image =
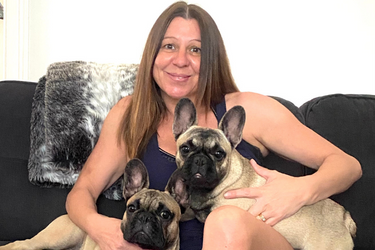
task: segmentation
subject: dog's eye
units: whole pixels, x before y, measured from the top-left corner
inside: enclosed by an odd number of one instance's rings
[[[217,161],[218,160],[219,161],[223,159],[225,156],[226,155],[225,152],[224,152],[220,150],[216,151],[215,151],[214,155]]]
[[[172,216],[172,214],[168,211],[163,211],[160,213],[160,217],[166,220],[170,219]]]
[[[132,213],[136,211],[136,209],[135,205],[131,204],[127,207],[127,211],[130,213]]]
[[[184,154],[188,154],[190,151],[190,147],[186,145],[182,145],[180,148],[180,152]]]

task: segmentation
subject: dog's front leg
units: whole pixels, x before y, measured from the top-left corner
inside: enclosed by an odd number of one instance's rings
[[[32,238],[28,240],[21,241],[17,241],[4,246],[0,246],[0,250],[33,250],[50,249],[54,250],[69,249],[79,249],[81,245],[86,234],[80,229],[71,221],[67,215],[64,215],[59,217],[50,223],[47,227]]]

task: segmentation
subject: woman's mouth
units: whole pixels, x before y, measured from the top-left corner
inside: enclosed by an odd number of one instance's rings
[[[178,74],[168,73],[169,76],[175,81],[187,81],[190,77],[190,75]]]

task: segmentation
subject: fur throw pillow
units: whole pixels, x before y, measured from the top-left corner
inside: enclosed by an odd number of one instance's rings
[[[41,78],[37,85],[33,100],[31,120],[31,146],[28,166],[29,174],[29,180],[34,184],[45,187],[72,187],[76,181],[82,168],[98,139],[103,122],[109,111],[122,97],[132,94],[138,65],[134,64],[102,64],[79,61],[72,62],[61,62],[52,64],[48,67],[46,75]],[[110,199],[118,200],[122,199],[120,178],[110,189],[104,192],[105,196]]]

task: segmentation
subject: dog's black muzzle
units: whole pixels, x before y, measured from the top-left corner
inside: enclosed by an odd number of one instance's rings
[[[125,227],[122,228],[124,239],[131,243],[137,244],[142,248],[146,249],[161,250],[165,248],[166,240],[163,233],[162,223],[158,219],[156,215],[146,211],[141,211],[136,213],[129,223],[127,223]]]
[[[190,156],[185,162],[183,167],[183,171],[184,179],[188,181],[190,188],[197,188],[212,189],[216,186],[218,182],[218,178],[215,164],[213,160],[206,155],[202,153],[198,153]]]

